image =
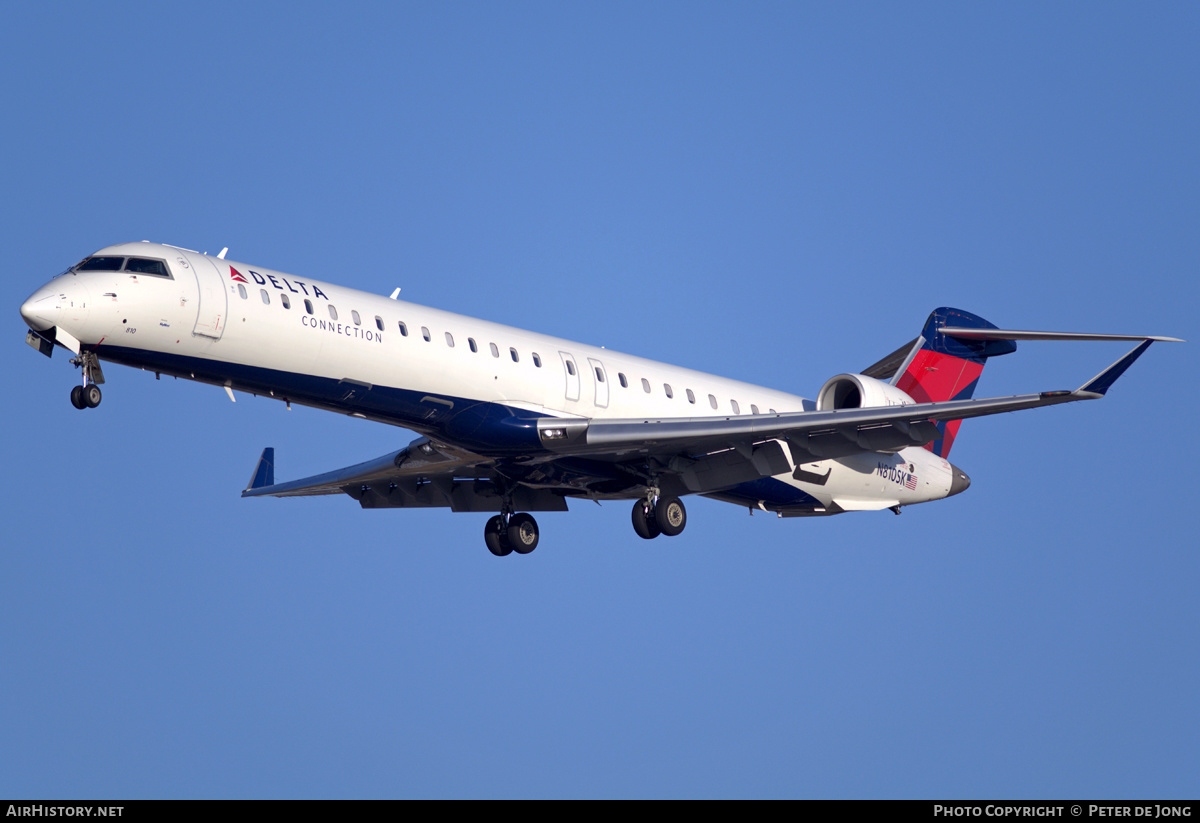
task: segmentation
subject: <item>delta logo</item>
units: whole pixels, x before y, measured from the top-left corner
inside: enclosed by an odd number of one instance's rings
[[[318,286],[300,281],[270,274],[264,275],[248,269],[247,273],[252,281],[230,265],[230,279],[234,282],[248,285],[252,282],[260,286],[270,286],[279,291],[286,291],[294,294],[321,298],[325,300],[330,299]]]

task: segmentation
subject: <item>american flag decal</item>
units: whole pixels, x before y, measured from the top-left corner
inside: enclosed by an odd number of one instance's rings
[[[906,488],[911,491],[915,491],[917,486],[917,479],[915,475],[909,473],[905,482]]]

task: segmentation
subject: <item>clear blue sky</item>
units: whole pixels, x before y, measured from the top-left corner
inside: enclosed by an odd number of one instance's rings
[[[1196,536],[1197,343],[1154,346],[1103,401],[966,422],[952,456],[975,480],[968,494],[904,511],[785,521],[694,498],[684,536],[647,543],[634,536],[624,502],[541,516],[542,546],[530,557],[492,558],[482,544],[483,515],[362,510],[350,499],[240,500],[261,447],[276,446],[280,480],[331,469],[402,447],[410,433],[200,386],[111,365],[101,408],[78,413],[67,400],[76,376],[60,350],[49,362],[24,345],[19,303],[56,272],[108,243],[149,238],[234,258],[478,316],[810,395],[832,374],[861,369],[915,335],[933,306],[963,306],[1004,327],[1165,334],[1197,340],[1200,203],[1200,8],[1193,4],[206,3],[202,4],[6,2],[0,10],[4,278],[4,546],[0,560],[0,797],[482,796],[1196,797],[1200,767],[1200,561]],[[980,396],[1076,387],[1124,353],[1122,344],[1025,344],[984,372]]]

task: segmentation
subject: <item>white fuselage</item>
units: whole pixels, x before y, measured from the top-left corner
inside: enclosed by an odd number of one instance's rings
[[[487,445],[448,425],[467,407],[490,403],[533,416],[596,418],[690,418],[813,410],[813,402],[798,396],[608,350],[177,248],[144,242],[121,244],[95,254],[164,260],[170,277],[119,271],[70,271],[45,284],[21,309],[31,328],[59,328],[104,359],[402,426],[484,454]],[[823,482],[798,481],[791,471],[771,479],[814,498],[831,511],[884,508],[946,497],[951,488],[950,464],[922,448],[908,448],[894,454],[873,453],[791,467]],[[721,498],[776,510],[768,489],[758,501],[752,488]]]

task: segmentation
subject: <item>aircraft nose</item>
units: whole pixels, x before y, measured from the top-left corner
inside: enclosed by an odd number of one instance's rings
[[[56,325],[59,306],[56,291],[49,286],[44,286],[33,294],[21,305],[20,312],[22,317],[30,328],[36,331],[43,331]]]
[[[950,490],[947,495],[947,497],[961,493],[969,488],[971,481],[968,475],[958,467],[951,464],[952,474],[952,478]]]

